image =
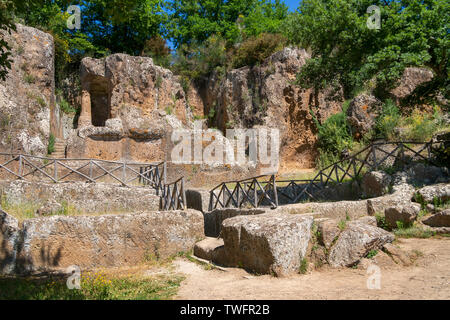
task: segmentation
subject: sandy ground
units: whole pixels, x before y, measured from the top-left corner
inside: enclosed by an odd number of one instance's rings
[[[261,276],[252,275],[241,269],[230,268],[226,271],[214,270],[205,270],[202,266],[184,259],[179,259],[174,262],[177,271],[186,275],[186,279],[182,283],[179,291],[175,299],[198,299],[202,300],[211,299],[282,299],[286,300],[309,299],[450,299],[450,238],[433,238],[431,239],[401,239],[397,243],[403,250],[419,252],[420,256],[412,266],[406,267],[394,265],[387,267],[381,266],[381,289],[367,289],[367,280],[369,276],[367,270],[350,268],[340,269],[323,268],[318,271],[313,271],[303,275],[297,275],[286,278],[275,278],[267,275]]]

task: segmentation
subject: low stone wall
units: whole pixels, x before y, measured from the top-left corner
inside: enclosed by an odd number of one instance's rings
[[[204,238],[204,225],[202,213],[194,210],[180,211],[151,212],[117,215],[87,216],[55,216],[25,220],[20,229],[16,219],[3,212],[0,216],[0,273],[29,273],[62,270],[72,265],[76,265],[83,269],[132,265],[143,262],[147,259],[164,258],[193,249],[196,242]]]
[[[17,181],[0,181],[0,191],[6,202],[13,205],[19,205],[24,203],[37,205],[44,205],[49,202],[55,202],[60,204],[64,202],[78,210],[84,213],[98,213],[123,212],[140,211],[144,210],[149,211],[155,211],[159,210],[159,196],[156,195],[154,189],[149,187],[124,187],[116,185],[101,183],[88,183],[84,182],[62,183],[40,183],[16,180]]]

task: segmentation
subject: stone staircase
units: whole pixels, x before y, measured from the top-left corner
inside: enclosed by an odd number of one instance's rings
[[[57,158],[57,159],[61,158],[65,158],[65,151],[66,145],[65,140],[57,138],[56,137],[54,147],[54,151],[51,155],[52,158]]]

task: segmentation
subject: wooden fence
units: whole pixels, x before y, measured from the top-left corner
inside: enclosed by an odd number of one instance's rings
[[[428,142],[403,141],[399,142],[375,142],[354,154],[321,170],[312,179],[296,180],[275,180],[275,176],[270,176],[269,180],[265,182],[258,181],[262,176],[239,181],[231,181],[220,184],[210,191],[209,210],[231,207],[240,208],[247,202],[254,208],[262,205],[274,207],[278,207],[279,194],[287,199],[287,204],[297,203],[301,200],[317,200],[326,188],[331,185],[339,185],[345,181],[359,178],[363,173],[393,167],[398,168],[410,161],[420,161],[436,165],[433,161],[433,150],[440,150],[448,141],[440,141],[432,140]],[[231,188],[227,186],[235,185]]]
[[[160,198],[160,206],[161,210],[185,210],[187,205],[186,198],[185,188],[184,177],[181,178],[170,184],[165,184],[163,188],[163,192]]]
[[[274,208],[278,206],[278,201],[275,175],[267,176],[263,176],[265,175],[243,180],[224,182],[213,188],[210,192],[209,211],[219,208],[226,208],[231,206],[236,208],[240,208],[245,205],[256,208],[262,205],[269,205]]]
[[[134,183],[149,185],[157,190],[162,190],[165,176],[165,163],[148,163],[126,162],[91,159],[56,159],[29,155],[0,153],[5,162],[0,164],[0,173],[5,177],[29,181],[52,182],[56,183],[81,181],[90,182],[99,182],[112,181],[127,187]]]

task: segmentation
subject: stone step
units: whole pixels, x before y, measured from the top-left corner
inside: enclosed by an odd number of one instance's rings
[[[220,250],[224,245],[224,240],[220,238],[216,238],[208,237],[207,238],[201,241],[196,243],[194,247],[194,254],[196,257],[210,261],[215,260],[216,256],[219,254]]]

